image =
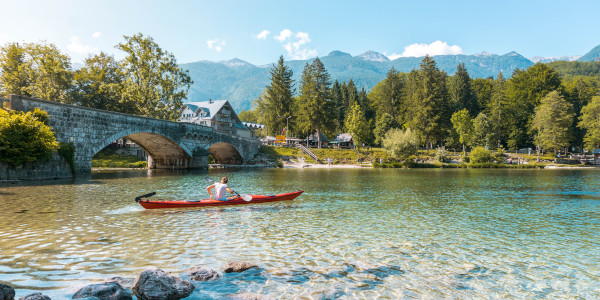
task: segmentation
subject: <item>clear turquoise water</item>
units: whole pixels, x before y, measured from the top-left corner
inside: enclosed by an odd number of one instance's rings
[[[443,170],[337,169],[265,169],[261,170],[210,170],[210,177],[230,176],[230,186],[242,193],[261,194],[305,190],[305,194],[291,202],[215,208],[144,210],[132,201],[134,197],[152,191],[162,198],[183,199],[205,198],[206,172],[159,172],[137,171],[94,173],[91,178],[38,184],[0,186],[0,281],[17,287],[17,298],[38,291],[57,299],[68,298],[80,287],[116,276],[133,278],[145,267],[156,266],[178,275],[191,266],[203,265],[220,271],[227,261],[242,260],[257,263],[261,269],[225,276],[214,282],[197,284],[191,299],[215,299],[246,292],[279,299],[519,298],[569,298],[600,299],[600,170]]]

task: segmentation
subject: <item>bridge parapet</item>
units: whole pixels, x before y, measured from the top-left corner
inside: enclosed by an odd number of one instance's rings
[[[133,141],[144,149],[149,157],[149,167],[160,168],[208,168],[208,152],[217,157],[222,156],[223,160],[232,159],[239,163],[250,160],[257,153],[260,146],[259,140],[230,135],[217,131],[210,127],[197,124],[176,122],[72,105],[15,95],[10,95],[9,100],[9,108],[26,112],[38,108],[47,111],[50,117],[49,124],[53,129],[59,142],[73,142],[76,149],[75,159],[78,173],[90,173],[92,156],[115,140],[124,137]],[[230,145],[229,147],[215,146],[222,144]],[[236,152],[238,157],[231,158]]]

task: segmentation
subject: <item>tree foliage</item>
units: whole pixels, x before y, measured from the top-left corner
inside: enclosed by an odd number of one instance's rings
[[[50,127],[44,123],[48,121],[47,113],[36,108],[34,111],[24,113],[16,111],[7,112],[7,111],[0,109],[0,161],[8,164],[13,167],[21,165],[24,163],[48,158],[50,154],[57,150],[59,145]]]
[[[10,43],[0,49],[0,90],[3,96],[10,94],[16,94],[39,98],[47,100],[65,102],[69,100],[71,89],[72,74],[70,61],[69,57],[61,53],[54,44],[40,44],[29,43],[25,44]]]
[[[366,142],[369,137],[370,133],[370,122],[366,119],[363,111],[360,105],[356,101],[351,108],[349,113],[347,114],[347,118],[345,124],[347,132],[353,135],[353,141],[356,146],[360,145],[365,142]]]
[[[481,112],[477,116],[473,121],[473,125],[472,146],[488,146],[489,141],[492,134],[492,125],[489,119],[485,113]]]
[[[551,91],[548,95],[541,99],[541,104],[535,109],[535,113],[531,125],[531,130],[534,134],[536,143],[539,151],[543,149],[546,150],[554,150],[555,152],[568,146],[571,139],[570,131],[574,116],[572,109],[572,105],[566,101],[562,95],[557,91]]]
[[[317,132],[318,142],[319,147],[321,146],[320,133],[324,131],[332,131],[334,125],[332,113],[333,111],[333,103],[331,97],[331,83],[329,74],[320,60],[317,57],[312,64],[306,64],[301,77],[301,84],[297,107],[297,118],[299,127],[303,133],[308,134],[313,132],[313,130]]]
[[[450,77],[448,89],[450,99],[456,110],[468,109],[467,110],[471,116],[476,116],[479,111],[479,106],[472,87],[471,80],[464,63],[459,63],[455,74]]]
[[[473,148],[470,154],[470,162],[473,163],[488,163],[492,162],[492,156],[490,151],[482,147],[477,147]]]
[[[388,131],[385,136],[383,140],[383,146],[387,153],[392,157],[398,159],[403,159],[418,153],[419,144],[420,144],[418,135],[409,128],[404,131],[400,129],[393,128]]]
[[[151,38],[138,33],[132,36],[124,36],[125,41],[117,45],[117,49],[124,51],[126,56],[119,64],[124,80],[121,102],[133,106],[136,114],[144,116],[172,120],[179,119],[183,100],[186,96],[192,81],[187,71],[183,71],[178,65],[174,56],[160,48],[158,44]]]
[[[456,112],[452,115],[451,120],[454,130],[458,133],[459,137],[459,141],[463,147],[463,152],[466,152],[465,146],[471,144],[473,137],[473,121],[467,109],[466,108]]]
[[[83,67],[75,72],[73,78],[73,82],[76,92],[72,100],[74,104],[93,108],[102,109],[127,113],[136,113],[135,108],[130,101],[122,101],[121,95],[123,88],[123,84],[124,78],[122,73],[120,72],[118,62],[111,56],[103,52],[93,55],[85,59]]]
[[[283,56],[280,56],[278,63],[273,65],[270,71],[271,83],[266,88],[263,94],[256,100],[256,108],[258,116],[258,121],[266,126],[267,130],[267,134],[275,135],[288,125],[293,130],[295,126],[295,119],[287,117],[293,116],[293,110],[294,100],[293,95],[295,91],[294,85],[294,80],[292,79],[293,73],[289,67],[284,64]]]
[[[578,125],[581,128],[585,129],[586,132],[584,138],[585,148],[592,151],[600,146],[600,96],[594,96],[588,104],[582,108],[581,114]]]

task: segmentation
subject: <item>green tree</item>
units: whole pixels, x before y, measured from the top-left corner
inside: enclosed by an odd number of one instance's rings
[[[578,125],[581,128],[585,130],[584,142],[585,146],[588,150],[592,151],[600,146],[600,96],[594,96],[588,104],[582,108],[581,114]]]
[[[480,112],[474,120],[473,118],[473,128],[472,145],[477,146],[488,146],[489,139],[492,134],[492,128],[491,123],[489,119],[485,113]]]
[[[133,105],[136,114],[144,116],[173,120],[179,119],[182,100],[186,98],[187,92],[192,83],[187,70],[183,71],[172,54],[163,50],[151,37],[146,37],[139,33],[132,36],[124,36],[125,41],[115,46],[126,53],[126,57],[121,61],[120,66],[124,80],[124,87],[122,93],[121,102]]]
[[[479,108],[477,100],[471,84],[471,79],[464,64],[465,63],[459,63],[455,74],[449,78],[449,83],[448,90],[450,98],[456,110],[467,109],[471,116],[475,116],[479,113]]]
[[[12,93],[53,101],[64,102],[68,102],[72,87],[72,74],[70,61],[69,57],[63,54],[52,44],[37,44],[31,43],[21,45],[17,43],[13,43],[7,45],[0,50],[0,69],[2,73],[0,77],[2,92],[5,96]]]
[[[393,118],[389,113],[383,113],[377,120],[374,131],[375,141],[376,145],[382,145],[385,135],[390,129],[398,127],[396,122]]]
[[[430,56],[425,56],[421,62],[419,69],[411,71],[408,75],[407,80],[407,93],[409,96],[409,103],[407,113],[407,126],[413,128],[423,142],[425,142],[427,149],[431,149],[434,143],[441,143],[448,134],[448,130],[451,124],[450,120],[452,111],[448,99],[446,83],[446,73],[438,69],[434,60]]]
[[[393,66],[388,72],[385,79],[378,84],[379,88],[375,90],[376,92],[372,94],[377,107],[378,114],[389,113],[393,119],[400,123],[404,123],[404,112],[405,108],[402,104],[402,100],[404,81],[402,75],[397,72]]]
[[[72,100],[74,104],[94,108],[120,112],[127,113],[135,113],[134,108],[131,104],[131,102],[121,103],[121,95],[123,87],[123,77],[119,70],[118,62],[111,56],[103,52],[86,58],[83,67],[74,73],[73,80],[76,92]]]
[[[47,113],[38,109],[31,112],[25,113],[14,111],[8,112],[4,110],[0,109],[0,161],[15,167],[27,162],[31,162],[48,158],[53,152],[58,150],[59,145],[50,127],[43,123],[48,121],[48,117]]]
[[[477,78],[472,80],[472,88],[475,96],[477,100],[478,106],[480,110],[487,110],[491,101],[494,87],[494,80],[491,78]]]
[[[546,65],[541,63],[537,63],[526,70],[517,70],[513,73],[512,78],[507,81],[506,91],[507,103],[507,116],[506,121],[508,129],[508,147],[516,149],[520,146],[525,146],[531,143],[531,137],[528,133],[527,129],[533,118],[535,109],[540,103],[541,99],[545,97],[549,92],[560,89],[561,81],[558,73]]]
[[[295,123],[293,119],[288,117],[293,116],[294,104],[294,100],[293,95],[295,91],[293,76],[293,72],[284,62],[283,56],[280,57],[276,65],[274,64],[270,70],[271,82],[266,88],[262,96],[258,99],[256,108],[260,123],[264,124],[267,129],[267,133],[271,135],[275,135],[288,126],[294,129]]]
[[[241,111],[238,115],[238,117],[241,121],[246,122],[254,123],[258,123],[258,116],[255,110],[244,110],[246,111]]]
[[[573,143],[571,144],[578,146],[578,148],[583,149],[584,147],[585,130],[576,123],[581,119],[582,113],[582,108],[590,102],[593,96],[597,95],[600,90],[600,86],[593,79],[600,80],[600,77],[592,77],[577,76],[563,79],[563,85],[565,89],[565,99],[573,105],[573,110],[576,115],[574,119],[575,123],[573,126]]]
[[[318,147],[321,148],[320,133],[324,131],[332,131],[334,123],[332,120],[333,105],[330,91],[331,87],[330,76],[320,60],[317,57],[312,64],[306,64],[301,77],[301,81],[300,92],[298,98],[298,124],[300,128],[304,133],[308,134],[315,130],[317,134],[318,143]]]
[[[27,56],[26,48],[16,43],[10,43],[0,49],[0,95],[5,97],[11,94],[31,96],[28,91],[29,81],[32,76],[31,74],[30,60]]]
[[[383,140],[383,146],[386,152],[392,157],[398,159],[403,159],[418,153],[418,148],[420,143],[418,135],[408,128],[404,131],[400,129],[393,128],[388,131],[385,136]]]
[[[356,102],[352,107],[347,115],[346,122],[346,129],[348,133],[352,134],[353,138],[354,145],[358,148],[358,146],[367,141],[370,133],[370,122],[365,118],[364,113],[360,105]]]
[[[490,100],[488,104],[487,110],[489,114],[490,118],[491,125],[491,129],[494,135],[498,148],[501,148],[503,138],[506,131],[506,127],[508,122],[506,120],[507,108],[506,110],[507,102],[505,91],[505,80],[501,72],[500,72],[496,78],[493,83],[493,88]]]
[[[537,145],[538,157],[542,149],[555,151],[567,147],[572,138],[571,133],[574,115],[572,111],[572,105],[566,101],[558,91],[552,91],[545,97],[541,99],[541,104],[535,108],[535,114],[531,126],[531,130],[535,135],[535,141]]]
[[[456,112],[452,115],[451,120],[453,127],[459,136],[459,142],[462,144],[464,157],[466,154],[466,145],[470,145],[472,141],[473,137],[473,122],[467,109],[466,108]]]
[[[342,85],[336,79],[331,90],[331,97],[333,109],[334,109],[333,116],[335,120],[335,128],[336,132],[342,132],[344,127],[345,111],[344,101],[344,97],[342,91]]]

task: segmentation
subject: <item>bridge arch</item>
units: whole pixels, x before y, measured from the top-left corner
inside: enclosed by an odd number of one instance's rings
[[[244,161],[242,156],[236,148],[232,144],[225,142],[219,142],[212,145],[208,148],[208,152],[210,153],[217,163],[222,164],[243,164]]]

